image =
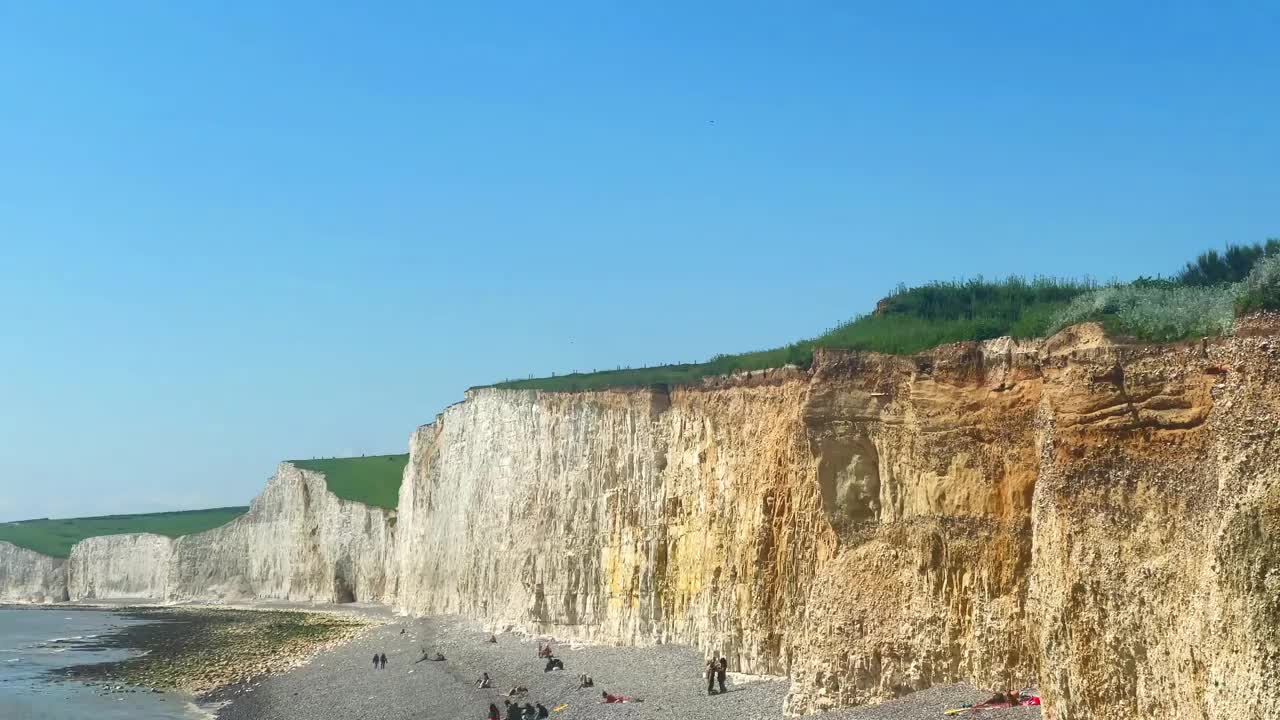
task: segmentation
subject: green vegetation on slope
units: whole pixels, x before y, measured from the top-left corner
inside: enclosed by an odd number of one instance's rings
[[[1228,246],[1224,252],[1208,251],[1187,264],[1173,279],[1141,278],[1131,283],[1098,284],[1091,281],[1010,278],[994,282],[978,279],[956,282],[937,282],[914,288],[899,286],[893,294],[881,301],[873,313],[859,316],[813,339],[770,350],[718,356],[707,362],[564,375],[502,382],[496,388],[574,391],[612,387],[687,384],[709,376],[792,365],[808,367],[815,347],[909,354],[947,343],[1010,336],[1022,338],[1043,337],[1068,325],[1089,320],[1101,321],[1109,331],[1148,341],[1164,341],[1229,333],[1235,316],[1248,312],[1280,309],[1280,240],[1270,240],[1263,244]]]
[[[329,490],[339,497],[388,509],[395,509],[398,503],[398,495],[404,469],[408,461],[408,454],[288,461],[298,468],[323,473]]]
[[[40,519],[0,524],[0,540],[55,557],[67,557],[74,544],[88,537],[134,533],[150,533],[174,537],[202,532],[224,525],[247,511],[248,507],[228,507],[204,510],[62,519]]]
[[[808,367],[815,347],[867,350],[892,353],[913,353],[944,343],[1009,335],[1032,337],[1042,334],[1054,315],[1073,298],[1096,287],[1092,282],[1040,278],[1030,281],[1013,277],[995,283],[978,279],[961,282],[939,282],[915,288],[900,287],[890,296],[882,301],[874,314],[862,316],[829,330],[821,336],[776,349],[732,355],[719,355],[706,362],[586,373],[502,382],[497,388],[574,391],[623,386],[672,385],[692,383],[703,377],[792,365]]]

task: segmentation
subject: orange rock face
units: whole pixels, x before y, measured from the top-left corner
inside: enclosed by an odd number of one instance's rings
[[[790,712],[875,702],[934,685],[967,680],[992,689],[1039,685],[1050,718],[1262,718],[1280,707],[1280,447],[1276,358],[1280,341],[1265,335],[1163,346],[1118,345],[1087,325],[1040,342],[995,341],[948,346],[914,357],[819,351],[811,371],[782,369],[708,381],[699,387],[580,393],[478,390],[413,436],[396,531],[397,603],[408,612],[461,612],[497,625],[615,643],[687,642],[726,656],[743,671],[791,675]]]

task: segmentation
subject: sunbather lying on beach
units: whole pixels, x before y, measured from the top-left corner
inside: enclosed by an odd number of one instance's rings
[[[609,704],[616,703],[620,703],[643,702],[643,699],[639,698],[622,696],[617,696],[607,693],[607,691],[602,691],[603,702]]]

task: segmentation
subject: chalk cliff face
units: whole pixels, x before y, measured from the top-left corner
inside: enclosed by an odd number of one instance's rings
[[[66,566],[69,597],[74,600],[86,600],[119,599],[164,601],[169,599],[169,575],[172,569],[173,540],[164,536],[149,534],[125,534],[87,538],[74,545]]]
[[[811,370],[781,369],[710,380],[693,387],[565,393],[479,389],[413,434],[397,514],[335,498],[319,475],[283,464],[246,515],[219,529],[175,540],[149,535],[111,536],[80,542],[66,564],[0,542],[0,600],[31,602],[71,599],[367,601],[393,603],[406,613],[461,613],[501,627],[620,643],[686,642],[727,656],[738,670],[791,675],[787,710],[797,713],[888,699],[927,686],[964,680],[991,687],[1040,686],[1048,719],[1194,718],[1209,720],[1274,717],[1280,691],[1280,337],[1263,322],[1226,339],[1161,346],[1117,344],[1091,325],[1073,328],[1045,341],[1018,343],[1008,339],[943,347],[914,357],[819,351]]]
[[[1052,349],[1045,361],[1046,394],[1039,430],[1040,469],[1032,512],[1034,561],[1029,593],[1042,685],[1053,702],[1054,717],[1069,719],[1105,717],[1250,718],[1275,717],[1280,695],[1280,373],[1280,344],[1274,334],[1171,348]]]
[[[1037,344],[999,341],[945,347],[911,358],[820,351],[812,371],[777,370],[676,389],[566,393],[479,389],[414,434],[400,502],[397,605],[407,612],[456,612],[528,630],[622,642],[680,641],[723,653],[743,671],[791,674],[793,712],[881,700],[935,684],[966,680],[994,687],[1039,683],[1051,718],[1260,718],[1280,700],[1280,491],[1276,425],[1280,398],[1272,339],[1251,336],[1172,346],[1120,346],[1084,325]]]
[[[0,541],[0,603],[48,603],[67,600],[67,591],[63,560],[50,557]]]
[[[395,583],[387,574],[394,548],[392,512],[341,499],[329,492],[322,475],[283,463],[246,514],[219,528],[175,539],[151,535],[120,535],[91,538],[74,545],[68,564],[67,581],[72,600],[121,599],[228,601],[262,599],[314,602],[388,602]]]

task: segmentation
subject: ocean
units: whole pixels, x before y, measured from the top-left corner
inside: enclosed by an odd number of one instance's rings
[[[96,644],[95,639],[115,628],[137,624],[141,621],[121,617],[107,611],[0,607],[0,720],[207,720],[211,715],[196,707],[189,696],[177,693],[155,693],[147,692],[102,694],[102,689],[77,682],[60,680],[58,670],[74,665],[120,660],[130,657],[132,651],[104,648]]]

